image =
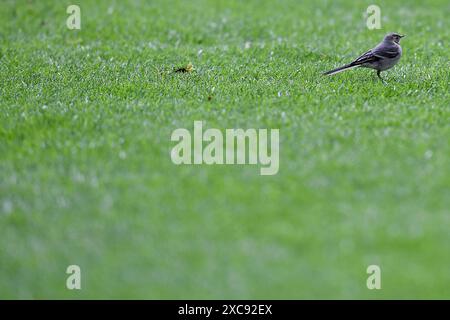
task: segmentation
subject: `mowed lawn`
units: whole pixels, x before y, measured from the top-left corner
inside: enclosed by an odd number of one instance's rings
[[[263,298],[272,299],[291,298],[450,298],[450,186],[449,1],[380,1],[382,30],[367,30],[364,14],[371,1],[262,1],[258,0],[122,1],[5,1],[0,2],[0,298],[193,298]],[[176,166],[170,160],[171,132],[179,127],[193,130],[193,120],[204,120],[204,128],[280,128],[280,170],[276,176],[260,176],[258,166]],[[382,84],[371,69],[357,69],[326,78],[321,73],[345,63],[377,44],[390,30],[408,35],[402,41],[404,56],[395,68],[383,74],[389,85]],[[82,291],[66,290],[66,267],[74,263],[82,268]],[[366,268],[373,264],[381,266],[382,290],[368,290]],[[77,3],[81,9],[81,31],[68,30],[66,7]],[[196,70],[185,74],[171,72],[191,62]]]

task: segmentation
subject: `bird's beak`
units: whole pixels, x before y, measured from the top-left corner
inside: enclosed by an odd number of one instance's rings
[[[400,38],[402,38],[406,36],[407,35],[400,35]]]

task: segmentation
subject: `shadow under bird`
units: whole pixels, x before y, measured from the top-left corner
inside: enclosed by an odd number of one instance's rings
[[[379,78],[384,81],[380,74],[381,72],[389,69],[396,65],[402,55],[402,49],[400,45],[400,39],[405,36],[397,33],[389,33],[384,38],[382,42],[372,49],[362,55],[352,62],[336,69],[323,73],[323,75],[331,75],[350,69],[357,67],[362,67],[375,69]]]

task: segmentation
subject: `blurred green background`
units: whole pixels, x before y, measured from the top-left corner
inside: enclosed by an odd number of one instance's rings
[[[0,2],[0,299],[86,298],[188,299],[414,298],[450,298],[450,194],[449,25],[450,3],[446,1],[376,1],[381,9],[381,30],[368,30],[364,14],[371,1],[233,1],[137,1],[8,1]],[[260,176],[257,166],[176,166],[170,161],[171,133],[175,128],[192,128],[194,120],[205,120],[204,128],[280,128],[280,170],[277,176]],[[345,63],[374,46],[391,30],[408,35],[402,42],[404,56],[397,66],[384,74],[389,85],[381,84],[372,70],[360,69],[325,78],[320,73]],[[66,267],[74,263],[82,267],[82,291],[66,290]],[[373,263],[382,267],[382,290],[366,289],[366,268]],[[81,7],[81,30],[68,30],[66,7],[72,3]],[[171,71],[192,61],[195,72],[177,75]]]

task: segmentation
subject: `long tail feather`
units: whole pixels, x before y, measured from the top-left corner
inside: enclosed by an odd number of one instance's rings
[[[347,70],[358,66],[359,65],[352,64],[348,64],[341,67],[328,71],[322,74],[325,75],[331,75]]]

